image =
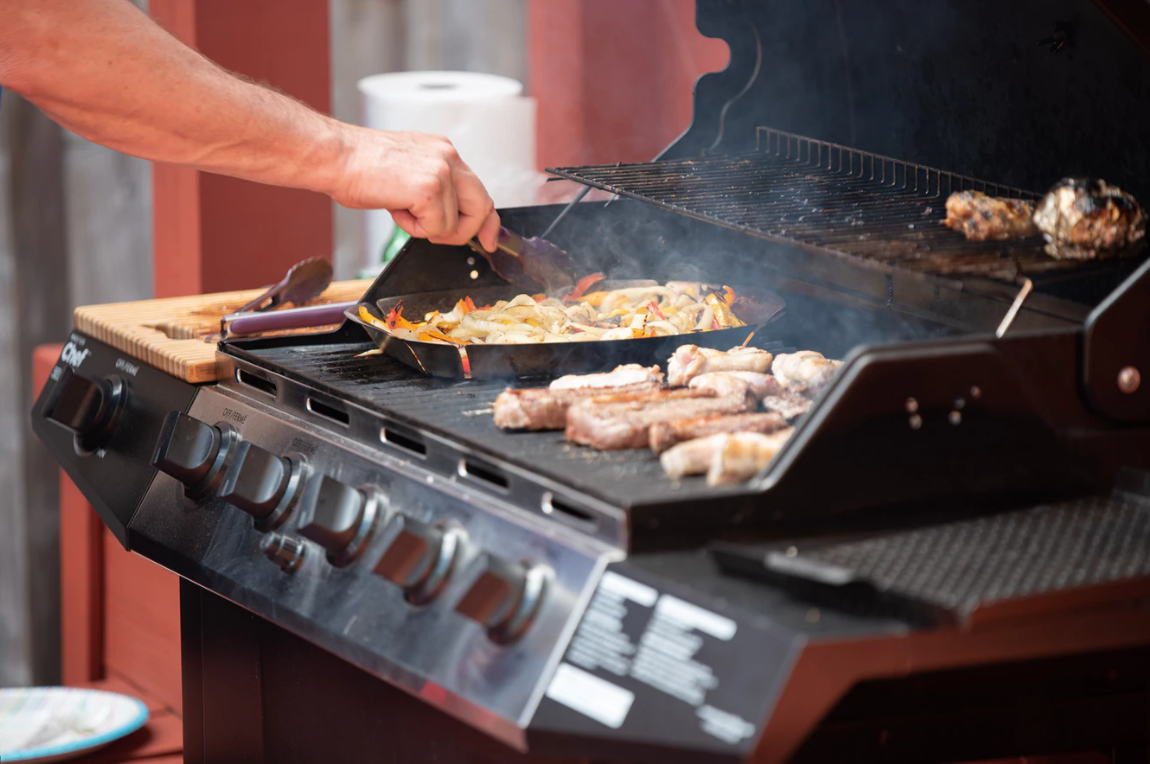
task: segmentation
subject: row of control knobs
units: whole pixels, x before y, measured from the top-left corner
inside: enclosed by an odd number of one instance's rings
[[[307,550],[306,543],[290,535],[272,532],[291,514],[296,513],[298,534],[322,547],[330,563],[341,568],[354,562],[369,542],[383,499],[370,490],[353,487],[322,474],[310,475],[301,461],[285,458],[240,439],[227,425],[213,426],[174,410],[166,417],[153,458],[154,467],[184,484],[186,496],[197,501],[212,494],[252,516],[257,529],[269,533],[262,542],[265,554],[287,572],[298,569]],[[418,605],[429,603],[442,590],[452,571],[464,535],[460,529],[424,523],[397,513],[392,522],[400,527],[373,571],[402,588],[408,601]],[[540,603],[546,579],[543,570],[483,554],[481,573],[454,609],[484,626],[493,641],[508,642],[523,634]]]

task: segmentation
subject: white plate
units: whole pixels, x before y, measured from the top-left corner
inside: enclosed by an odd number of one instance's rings
[[[0,759],[4,762],[54,762],[76,757],[107,745],[141,728],[150,718],[146,706],[135,698],[110,692],[60,687],[0,689]]]

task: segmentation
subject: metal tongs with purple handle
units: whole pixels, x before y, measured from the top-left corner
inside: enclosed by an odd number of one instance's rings
[[[332,281],[332,266],[325,258],[311,258],[294,265],[281,281],[241,308],[221,318],[220,333],[204,339],[211,341],[239,336],[247,336],[291,329],[315,327],[342,323],[345,311],[357,304],[353,302],[300,307],[283,310],[272,310],[287,303],[301,306],[322,294]]]
[[[489,253],[474,239],[468,243],[471,248],[483,255],[497,274],[522,290],[532,290],[540,286],[549,294],[557,295],[566,292],[575,285],[577,272],[575,264],[566,252],[543,238],[535,237],[527,239],[501,226],[497,240],[496,251]]]

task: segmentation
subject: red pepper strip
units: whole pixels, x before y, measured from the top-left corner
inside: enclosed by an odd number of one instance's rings
[[[713,324],[712,326],[713,330],[720,330],[721,328],[719,323],[717,319],[713,319]]]
[[[666,316],[662,313],[655,301],[651,301],[648,306],[648,309],[661,320],[666,320]]]
[[[472,299],[468,295],[464,299],[464,303],[466,308],[468,312],[475,311],[476,307]]]
[[[572,290],[563,297],[564,300],[575,300],[583,296],[591,286],[600,281],[605,279],[605,275],[601,273],[595,273],[580,279]]]
[[[388,314],[386,318],[386,322],[389,328],[393,330],[395,329],[396,323],[402,312],[402,301],[400,301]]]
[[[471,369],[468,356],[467,357],[466,353],[461,353],[461,361],[463,370],[467,375],[471,375]]]

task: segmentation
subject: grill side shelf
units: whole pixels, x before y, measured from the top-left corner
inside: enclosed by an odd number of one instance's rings
[[[723,569],[785,587],[834,609],[913,616],[925,624],[961,624],[972,627],[1013,616],[1080,606],[1082,601],[1069,595],[1076,590],[1091,589],[1094,607],[1111,595],[1119,599],[1143,597],[1150,591],[1150,501],[1117,494],[1099,496],[1018,509],[998,514],[892,531],[870,532],[843,539],[800,539],[760,545],[716,544],[711,549]]]

